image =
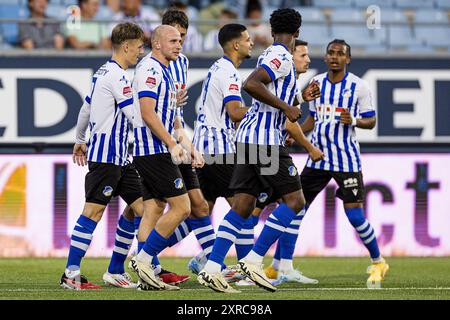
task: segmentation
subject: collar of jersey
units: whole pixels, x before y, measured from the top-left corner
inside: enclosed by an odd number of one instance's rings
[[[115,60],[111,59],[109,60],[108,61],[108,62],[117,64],[122,70],[123,68],[119,65],[121,64],[118,64]]]
[[[334,83],[329,80],[328,75],[328,71],[326,75],[326,79],[329,83],[333,84],[337,84],[342,82],[346,79],[348,75],[348,71],[346,71],[346,73],[341,81]]]
[[[283,44],[275,42],[271,45],[276,46],[281,46],[285,48],[287,52],[288,51],[289,52],[288,48]]]
[[[228,57],[224,55],[222,58],[228,61],[232,64],[233,64],[234,67],[234,64],[232,60]]]
[[[152,56],[150,58],[154,60],[159,63],[164,70],[165,70],[168,68],[158,60]]]

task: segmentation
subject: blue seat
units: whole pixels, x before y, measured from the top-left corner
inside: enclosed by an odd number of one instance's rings
[[[436,0],[436,4],[438,8],[443,9],[450,9],[450,0]]]
[[[321,25],[306,25],[306,24],[300,28],[300,39],[307,41],[311,46],[315,46],[324,47],[328,42],[332,40],[332,38],[328,30],[327,26]]]
[[[450,28],[447,26],[421,26],[417,25],[415,29],[416,37],[430,46],[437,47],[445,47],[450,46]]]
[[[102,20],[103,19],[112,19],[113,15],[114,15],[111,9],[107,6],[100,6],[98,11],[95,17],[96,21],[98,19]]]
[[[373,44],[376,40],[370,35],[370,31],[366,27],[365,25],[360,25],[356,26],[334,26],[331,28],[332,32],[332,38],[343,39],[352,47],[364,47]]]
[[[408,23],[408,19],[407,17],[402,10],[394,9],[381,9],[380,18],[381,18],[381,22],[382,24],[393,23],[402,23],[406,24]]]
[[[10,44],[15,45],[18,43],[19,31],[18,25],[15,23],[0,23],[0,29],[3,37],[3,41]],[[14,19],[18,19],[22,18],[20,14],[20,7],[18,3],[12,4],[6,4],[0,3],[0,18]]]
[[[389,35],[387,39],[388,41],[388,45],[393,48],[403,47],[407,47],[413,45],[422,45],[421,41],[414,36],[409,26],[391,26],[388,31]]]
[[[63,5],[55,4],[49,4],[47,7],[46,11],[46,15],[51,18],[56,18],[63,19],[68,15],[67,12],[67,7]]]
[[[72,5],[78,5],[78,0],[60,0],[60,4],[63,5],[67,6]]]
[[[334,22],[365,22],[366,20],[365,15],[363,11],[359,9],[345,8],[336,8],[338,9],[334,9],[331,15],[331,21]]]
[[[395,0],[395,3],[398,8],[420,9],[429,8],[433,8],[434,4],[434,2],[429,0]]]
[[[449,22],[447,14],[443,11],[439,10],[433,10],[428,9],[424,10],[416,10],[415,15],[415,19],[414,17],[415,22],[428,23],[434,23],[438,22],[443,23],[447,23]]]
[[[307,22],[325,22],[326,20],[325,16],[322,10],[318,8],[312,7],[294,7],[293,9],[297,10],[301,15],[302,17],[302,21]]]
[[[421,54],[427,54],[434,53],[434,49],[432,47],[425,45],[412,45],[407,47],[407,51],[410,53]]]
[[[337,8],[339,7],[344,8],[348,8],[352,7],[353,3],[353,0],[341,0],[337,1],[323,0],[313,0],[313,6],[323,8]]]
[[[381,9],[386,8],[392,8],[394,4],[394,0],[355,0],[354,2],[354,6],[357,8],[364,8],[364,9],[372,5],[376,5],[380,7]]]

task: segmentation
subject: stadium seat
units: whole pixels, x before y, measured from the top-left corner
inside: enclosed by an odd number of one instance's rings
[[[434,2],[429,0],[395,0],[395,3],[398,8],[418,9],[431,8],[433,8],[434,4]]]
[[[323,25],[306,25],[306,24],[300,28],[300,38],[308,42],[311,46],[315,46],[324,47],[328,42],[332,40],[332,38],[328,30],[327,26]]]
[[[359,8],[367,8],[367,7],[372,5],[376,5],[383,9],[384,8],[392,8],[394,3],[394,0],[355,0],[354,3],[354,7]]]
[[[313,6],[323,8],[336,8],[340,7],[343,8],[348,8],[352,7],[352,4],[353,0],[341,0],[337,1],[321,0],[313,0]]]
[[[449,23],[448,16],[445,12],[440,10],[435,10],[425,9],[423,10],[416,10],[414,20],[415,22],[426,23],[437,23],[435,22],[444,23]]]
[[[409,26],[391,26],[388,30],[388,46],[394,48],[403,47],[407,47],[413,45],[421,45],[421,41],[413,36],[412,32]]]
[[[78,0],[60,0],[61,5],[69,6],[70,5],[78,5]]]
[[[412,45],[407,47],[407,51],[411,53],[420,54],[425,54],[434,53],[434,52],[433,48],[425,45]]]
[[[446,47],[450,45],[450,28],[447,26],[416,26],[415,30],[416,36],[418,39],[426,43],[430,46],[437,47]]]
[[[332,37],[334,38],[343,39],[347,42],[353,47],[365,47],[377,41],[372,37],[371,37],[369,29],[364,25],[359,25],[357,26],[334,26],[331,28],[332,32]]]
[[[322,10],[318,8],[310,7],[294,7],[295,10],[299,11],[302,17],[302,21],[307,22],[320,22],[324,23],[326,20],[325,16]]]
[[[363,11],[359,9],[345,8],[337,8],[339,9],[334,9],[331,15],[331,21],[334,22],[365,22],[365,16]]]
[[[67,14],[66,13],[67,7],[63,5],[53,4],[49,4],[46,11],[46,15],[49,17],[54,18],[58,18],[62,19],[66,17]]]
[[[15,45],[18,43],[19,29],[17,23],[1,23],[0,26],[3,39],[3,42]],[[20,11],[20,7],[17,3],[13,4],[6,4],[0,3],[0,18],[13,19],[17,19],[21,18]]]
[[[408,19],[407,17],[402,10],[394,9],[381,9],[381,13],[380,15],[382,24],[395,23],[402,23],[406,24],[408,23]]]
[[[450,9],[450,0],[436,0],[436,4],[438,8],[443,9]]]
[[[109,7],[107,6],[100,6],[98,11],[95,17],[96,21],[98,19],[112,19],[113,15],[113,13]]]
[[[385,54],[388,50],[385,44],[376,44],[372,43],[374,44],[370,44],[364,47],[364,50],[365,54],[369,54],[376,55]]]

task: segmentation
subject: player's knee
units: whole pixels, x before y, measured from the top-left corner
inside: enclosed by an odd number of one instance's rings
[[[209,216],[209,206],[207,201],[203,199],[204,200],[197,201],[193,203],[191,203],[191,216],[195,217],[196,218],[200,218],[204,217]]]
[[[236,212],[245,218],[249,217],[252,213],[255,206],[255,197],[245,196],[240,197],[236,196],[233,203],[232,210]]]
[[[104,211],[105,210],[105,206],[93,203],[86,203],[83,211],[83,215],[88,218],[98,223],[101,219]]]
[[[291,196],[284,199],[285,204],[296,213],[299,213],[301,210],[305,205],[305,200],[303,196]]]
[[[191,213],[191,204],[188,197],[184,198],[185,197],[178,199],[180,200],[175,203],[177,204],[172,205],[172,209],[175,213],[179,219],[184,220],[188,218]]]

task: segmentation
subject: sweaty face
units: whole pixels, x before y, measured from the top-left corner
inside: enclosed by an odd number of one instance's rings
[[[297,74],[304,73],[308,70],[310,62],[311,62],[308,53],[308,47],[304,45],[300,45],[295,48],[295,50],[293,54],[293,59]]]
[[[328,47],[327,52],[325,56],[325,62],[327,65],[329,70],[336,71],[336,72],[344,70],[347,64],[350,63],[350,58],[348,54],[348,50],[347,46],[339,43],[333,43]]]
[[[126,44],[125,44],[127,48],[126,57],[127,61],[129,65],[136,65],[139,58],[144,52],[144,44],[142,40],[140,39],[136,39],[134,40],[128,40]]]
[[[165,35],[161,36],[160,40],[159,40],[161,48],[161,52],[169,61],[173,61],[177,59],[181,51],[181,42],[182,44],[181,36],[179,31],[175,29],[171,30],[168,30],[168,31]]]
[[[251,57],[251,51],[253,47],[254,44],[247,30],[243,32],[242,32],[238,42],[239,46],[238,52],[240,56],[247,59]]]

